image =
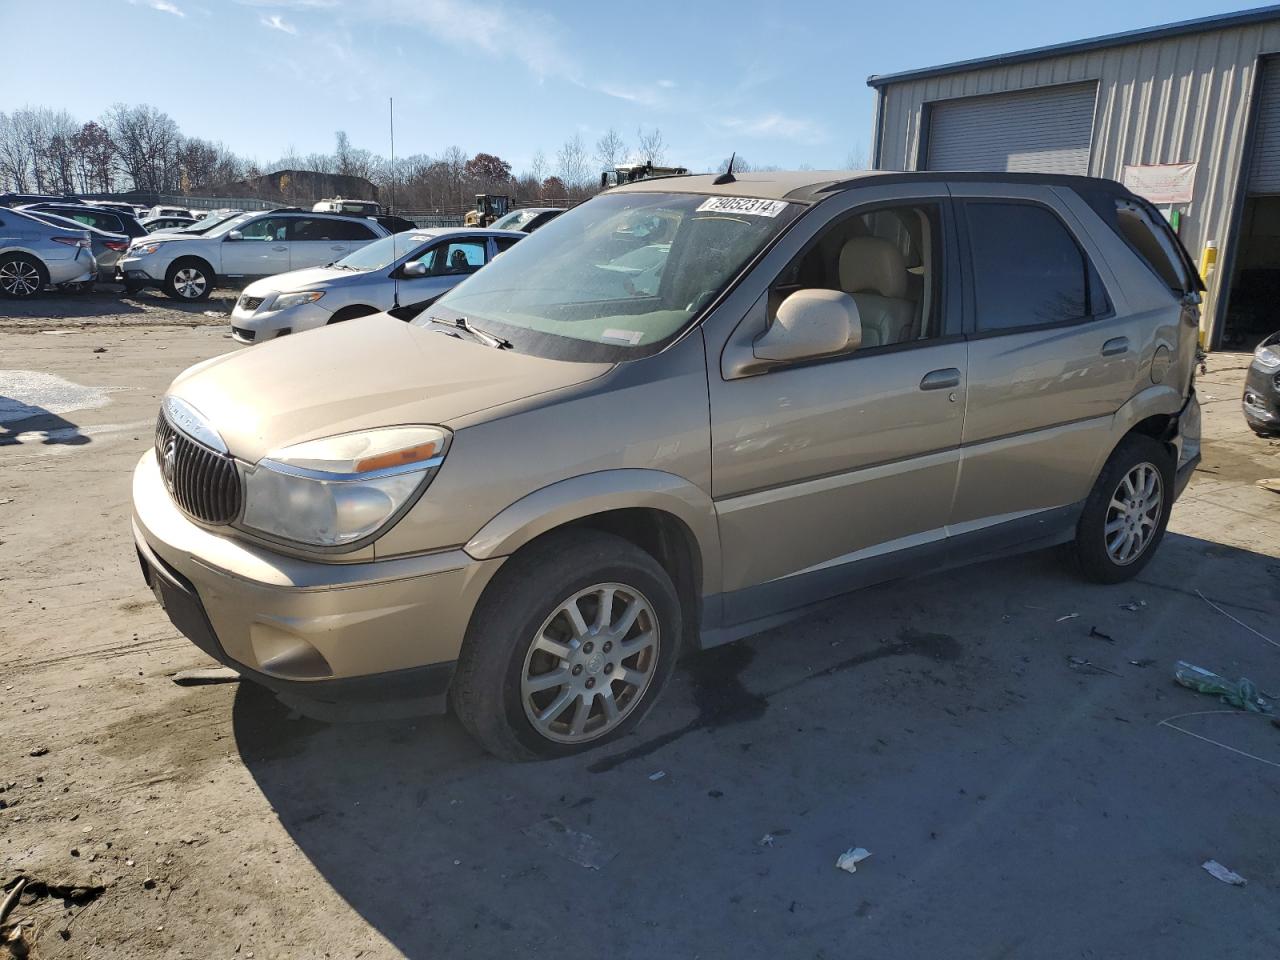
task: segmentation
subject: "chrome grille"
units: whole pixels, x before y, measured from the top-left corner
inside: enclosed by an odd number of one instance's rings
[[[237,518],[241,509],[241,489],[237,468],[232,458],[203,446],[175,428],[167,419],[162,411],[157,420],[155,435],[155,452],[166,486],[174,500],[183,511],[198,520],[213,524],[227,524]]]
[[[244,295],[239,299],[239,305],[242,309],[250,311],[255,310],[260,306],[264,298]]]

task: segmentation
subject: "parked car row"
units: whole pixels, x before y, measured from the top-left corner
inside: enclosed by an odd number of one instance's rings
[[[24,298],[36,296],[48,285],[90,284],[98,277],[99,267],[92,250],[92,241],[87,229],[46,222],[20,209],[0,209],[0,296],[8,298]]]

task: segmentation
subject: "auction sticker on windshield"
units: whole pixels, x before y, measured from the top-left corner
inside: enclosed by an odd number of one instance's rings
[[[784,201],[739,197],[714,197],[706,200],[697,208],[697,212],[711,212],[743,214],[774,218],[789,205]]]

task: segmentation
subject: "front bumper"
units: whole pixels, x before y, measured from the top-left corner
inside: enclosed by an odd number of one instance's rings
[[[368,701],[413,703],[416,712],[443,711],[448,684],[473,610],[502,559],[478,561],[459,549],[418,556],[347,563],[329,563],[286,556],[236,538],[221,535],[192,522],[175,505],[164,486],[153,452],[147,451],[135,470],[133,485],[133,532],[144,575],[176,627],[206,654],[302,707]]]
[[[1248,368],[1242,400],[1242,408],[1245,419],[1251,428],[1262,433],[1280,433],[1280,370],[1267,370],[1258,366],[1256,362]]]
[[[126,257],[120,258],[117,262],[117,276],[124,282],[137,286],[145,286],[158,285],[163,282],[163,275],[158,277],[151,274],[153,270],[162,270],[161,265],[154,261],[154,257]]]
[[[231,314],[233,338],[243,343],[256,343],[293,333],[325,326],[333,314],[320,305],[323,300],[271,312],[262,312],[260,307],[255,310],[244,310],[238,301]]]

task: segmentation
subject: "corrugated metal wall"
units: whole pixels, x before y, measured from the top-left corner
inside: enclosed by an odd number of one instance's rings
[[[1266,61],[1260,90],[1249,175],[1249,189],[1251,193],[1280,194],[1280,59],[1273,58]]]
[[[1193,202],[1184,208],[1182,239],[1197,260],[1206,241],[1214,239],[1225,249],[1232,205],[1241,171],[1251,96],[1259,55],[1280,52],[1280,21],[1205,32],[1003,66],[892,83],[880,89],[884,98],[880,169],[915,170],[918,159],[924,103],[1050,85],[1097,80],[1099,87],[1090,169],[1092,175],[1120,179],[1124,165],[1198,161]]]

